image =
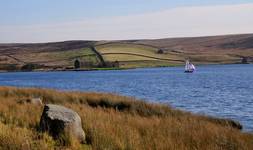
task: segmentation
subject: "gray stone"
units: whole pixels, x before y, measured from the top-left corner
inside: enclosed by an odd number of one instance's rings
[[[80,117],[77,113],[72,110],[62,106],[50,104],[46,104],[48,105],[45,105],[41,118],[40,123],[40,128],[43,132],[47,132],[52,136],[57,139],[58,138],[63,134],[70,134],[75,137],[81,142],[84,143],[85,141],[85,134],[82,128],[81,122],[81,118]]]

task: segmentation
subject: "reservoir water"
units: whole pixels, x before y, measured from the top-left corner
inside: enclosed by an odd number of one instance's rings
[[[197,71],[192,74],[188,74],[184,73],[184,67],[157,68],[135,69],[129,70],[74,72],[30,72],[8,73],[0,73],[0,86],[33,87],[50,88],[64,90],[70,90],[103,92],[107,92],[130,96],[149,101],[168,104],[176,108],[196,113],[221,117],[229,118],[240,121],[243,125],[245,131],[253,131],[253,65],[208,65],[204,66],[197,66]]]

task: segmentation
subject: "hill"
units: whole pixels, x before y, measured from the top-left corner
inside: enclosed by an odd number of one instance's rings
[[[159,39],[151,40],[136,40],[114,41],[70,41],[50,43],[16,44],[0,44],[0,70],[17,70],[29,68],[36,69],[57,69],[55,70],[73,69],[74,60],[78,59],[81,63],[82,68],[87,69],[103,67],[115,67],[127,68],[140,67],[163,66],[180,65],[184,63],[185,59],[190,59],[197,64],[218,64],[241,63],[243,58],[250,62],[253,60],[253,34],[243,34],[239,35],[228,35],[220,36],[200,37],[178,38]],[[28,64],[34,64],[31,66],[24,66]]]

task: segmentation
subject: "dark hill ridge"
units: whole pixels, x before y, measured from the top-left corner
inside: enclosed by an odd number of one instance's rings
[[[30,53],[37,52],[45,52],[60,51],[64,51],[78,49],[88,47],[94,45],[95,41],[64,41],[64,42],[38,43],[31,43],[33,44],[27,43],[23,43],[5,44],[0,44],[0,51],[2,54],[5,53],[11,53],[28,52],[32,52]]]
[[[237,63],[241,62],[242,58],[247,58],[251,63],[253,56],[253,34],[240,34],[236,35],[231,35],[199,37],[174,38],[147,40],[132,40],[110,41],[82,41],[82,40],[58,42],[44,43],[18,43],[0,44],[0,70],[7,70],[6,66],[13,68],[13,65],[20,67],[25,64],[38,62],[40,66],[45,66],[49,69],[60,67],[61,68],[68,68],[73,66],[73,61],[75,58],[79,59],[84,56],[83,61],[90,62],[87,64],[99,63],[99,59],[103,58],[106,62],[111,62],[115,61],[119,62],[121,67],[137,67],[160,66],[165,66],[177,64],[182,64],[186,58],[190,58],[195,63],[204,64]],[[94,47],[97,51],[94,53]],[[180,60],[176,62],[172,60]],[[55,62],[53,63],[45,63],[47,62]]]
[[[105,44],[113,42],[114,43],[126,43],[141,44],[153,46],[155,47],[167,49],[175,47],[196,48],[202,47],[203,49],[208,50],[208,48],[225,49],[231,49],[229,48],[238,49],[253,49],[253,34],[239,34],[237,35],[232,35],[214,36],[198,37],[176,38],[159,39],[151,40],[132,40],[110,41],[103,41],[102,43]],[[60,51],[77,49],[96,45],[101,43],[99,41],[87,41],[77,40],[75,41],[52,42],[48,43],[28,43],[0,44],[0,52],[19,50],[27,50],[32,52],[37,51],[42,52],[47,51]]]
[[[210,48],[215,49],[226,49],[230,48],[237,49],[253,49],[253,34],[239,34],[237,35],[232,35],[216,36],[198,37],[178,38],[159,39],[153,40],[143,40],[135,41],[135,43],[147,44],[155,46],[162,48],[167,49],[175,47],[189,48],[188,50],[200,48],[204,50],[209,50]]]

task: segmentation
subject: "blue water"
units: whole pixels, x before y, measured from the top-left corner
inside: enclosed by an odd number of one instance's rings
[[[187,74],[183,72],[183,67],[159,68],[137,69],[130,70],[108,71],[73,72],[40,72],[18,73],[0,73],[0,85],[24,87],[38,87],[51,88],[65,90],[93,91],[100,92],[107,92],[120,94],[128,96],[132,96],[149,101],[169,104],[174,107],[193,112],[203,114],[234,119],[239,121],[243,124],[245,131],[253,131],[253,65],[211,65],[207,66],[197,66],[198,71],[192,74]]]

